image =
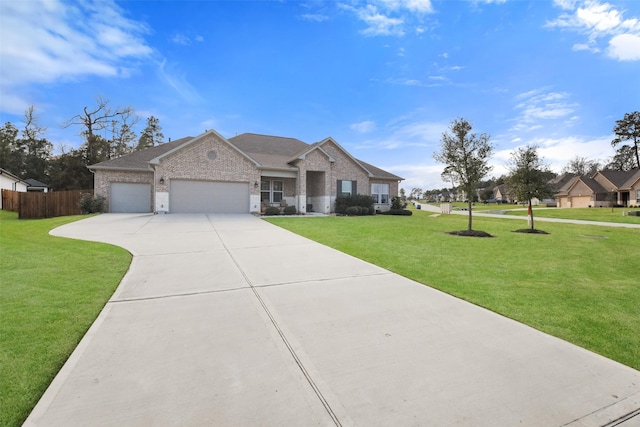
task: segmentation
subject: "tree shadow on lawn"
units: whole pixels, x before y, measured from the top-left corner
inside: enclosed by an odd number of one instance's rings
[[[550,234],[547,232],[542,230],[536,229],[532,229],[528,228],[526,229],[522,229],[514,230],[513,232],[519,233],[538,234]]]
[[[447,232],[447,234],[459,236],[472,237],[496,237],[486,232],[477,230],[462,230],[460,231],[455,231]]]

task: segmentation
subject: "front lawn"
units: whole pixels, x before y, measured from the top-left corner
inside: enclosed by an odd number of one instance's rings
[[[552,218],[573,219],[591,221],[598,221],[622,223],[640,224],[640,216],[630,216],[622,214],[631,211],[640,211],[640,208],[633,209],[627,208],[560,208],[541,208],[533,207],[534,221],[536,217],[545,218]],[[507,214],[524,216],[528,215],[526,209],[522,210],[516,210],[508,211]]]
[[[124,249],[104,244],[55,237],[48,235],[50,229],[85,217],[60,217],[41,220],[18,220],[15,212],[0,211],[0,409],[0,426],[18,426],[23,422],[115,290],[130,264],[131,255]]]
[[[278,218],[268,219],[272,223],[412,279],[487,308],[640,370],[640,344],[637,337],[640,326],[640,290],[639,284],[640,260],[640,229],[625,229],[553,223],[540,223],[539,227],[551,234],[545,235],[513,233],[518,226],[511,221],[491,218],[474,217],[474,229],[485,231],[497,237],[488,239],[451,236],[445,232],[466,229],[466,217],[457,215],[432,216],[430,212],[414,210],[412,217],[384,216],[350,217]]]

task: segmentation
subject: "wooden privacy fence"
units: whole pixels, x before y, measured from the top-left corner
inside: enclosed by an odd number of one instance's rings
[[[19,192],[6,189],[1,189],[1,205],[3,210],[18,212],[19,208]]]
[[[3,209],[8,210],[18,211],[18,218],[24,219],[47,218],[61,216],[82,214],[79,205],[80,200],[83,194],[89,194],[93,195],[93,189],[88,190],[77,190],[53,192],[18,192],[7,190],[2,190],[2,195]],[[12,201],[5,205],[5,193],[5,192],[14,193],[6,199]],[[17,205],[12,205],[14,198],[18,199]]]

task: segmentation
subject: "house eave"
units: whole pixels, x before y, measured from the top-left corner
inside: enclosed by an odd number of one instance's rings
[[[86,167],[90,170],[103,170],[107,171],[111,170],[118,171],[124,171],[145,172],[151,172],[154,170],[149,167],[145,168],[133,167],[124,167],[102,166],[88,166]]]

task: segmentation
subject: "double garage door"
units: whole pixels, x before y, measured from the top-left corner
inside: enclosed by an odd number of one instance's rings
[[[248,183],[202,181],[180,180],[171,179],[170,183],[169,202],[169,208],[171,213],[249,213],[250,200]]]

